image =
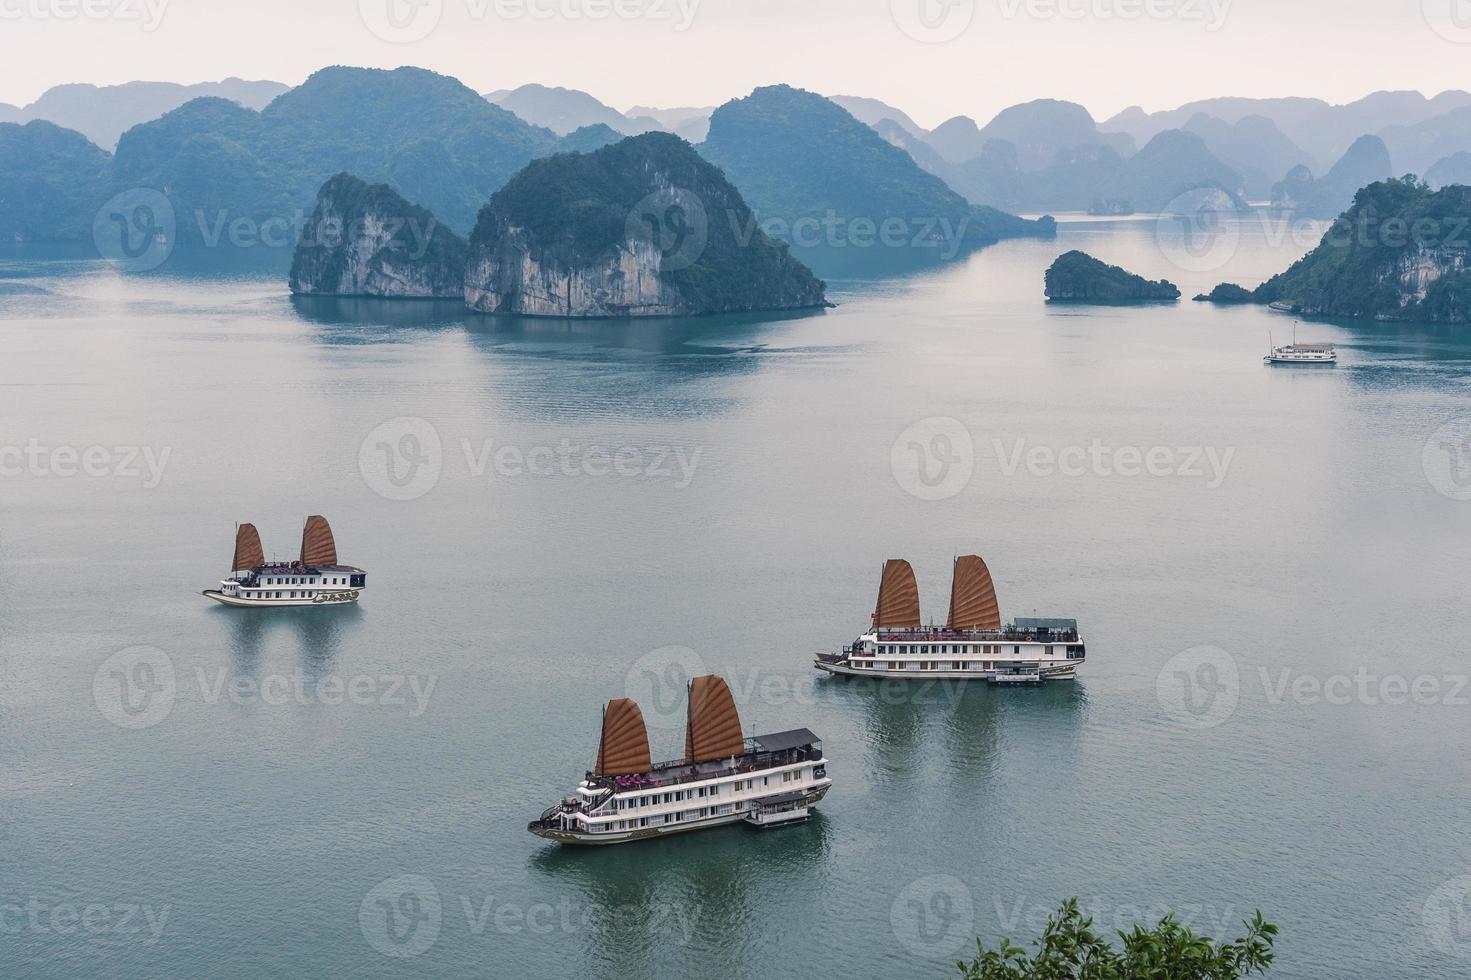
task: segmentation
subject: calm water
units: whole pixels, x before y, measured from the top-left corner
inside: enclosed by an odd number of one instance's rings
[[[1078,894],[1106,927],[1177,907],[1195,928],[1221,937],[1258,906],[1282,927],[1278,977],[1471,976],[1471,936],[1460,928],[1471,882],[1471,712],[1465,632],[1471,505],[1427,477],[1422,456],[1438,426],[1471,412],[1471,335],[1377,324],[1304,325],[1298,338],[1336,341],[1343,358],[1336,370],[1266,369],[1259,360],[1270,328],[1286,341],[1292,322],[1264,311],[1192,305],[1119,311],[1044,306],[1041,272],[1062,249],[1077,246],[1193,293],[1227,277],[1254,284],[1306,249],[1249,223],[1225,269],[1177,269],[1145,221],[1069,223],[1055,242],[1009,242],[942,269],[884,281],[832,280],[838,308],[813,316],[624,324],[465,319],[455,307],[292,303],[277,275],[118,275],[92,262],[4,258],[0,274],[0,444],[43,454],[0,477],[0,974],[40,977],[431,976],[947,976],[974,937],[1031,939],[1047,910]],[[643,701],[657,758],[678,755],[681,673],[716,669],[732,680],[748,731],[808,726],[823,736],[836,785],[813,823],[764,835],[739,827],[605,851],[557,850],[523,829],[593,763],[601,702],[628,692]],[[815,677],[810,654],[850,640],[865,622],[885,557],[914,561],[927,615],[944,616],[951,555],[976,550],[990,562],[1005,614],[1078,616],[1091,657],[1077,683],[1023,691],[882,690]],[[235,521],[255,521],[270,553],[292,555],[305,515],[330,517],[343,558],[371,571],[360,609],[238,613],[199,597],[227,568]],[[1059,473],[1046,454],[1156,449],[1155,476],[1092,462]],[[89,474],[71,476],[65,451],[97,446]],[[1417,704],[1394,686],[1430,679]],[[912,448],[937,450],[918,480]]]

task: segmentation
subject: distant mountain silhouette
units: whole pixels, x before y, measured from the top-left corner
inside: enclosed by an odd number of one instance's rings
[[[1128,133],[1141,142],[1167,128],[1186,128],[1191,118],[1201,112],[1233,125],[1250,114],[1269,118],[1279,131],[1318,161],[1337,160],[1360,135],[1379,133],[1389,126],[1410,126],[1471,104],[1471,93],[1454,89],[1429,98],[1412,91],[1380,91],[1343,105],[1332,105],[1320,99],[1296,98],[1259,99],[1226,97],[1190,102],[1178,108],[1150,114],[1133,106],[1100,124],[1101,130]],[[1398,160],[1395,169],[1404,169]]]
[[[704,140],[708,132],[709,118],[715,106],[658,108],[642,106],[633,106],[625,114],[629,119],[647,117],[656,121],[666,130],[672,132],[691,143],[698,143]]]
[[[709,137],[699,150],[725,171],[763,222],[781,221],[795,244],[853,246],[861,237],[873,244],[886,244],[941,258],[952,258],[962,250],[1012,237],[1053,234],[1053,221],[1027,221],[993,208],[975,207],[936,176],[924,171],[904,150],[892,145],[841,107],[818,94],[785,86],[758,88],[749,97],[728,102],[713,113]],[[878,241],[878,228],[889,227],[887,242]],[[802,228],[811,232],[807,240],[796,232]]]
[[[998,140],[988,142],[986,153],[959,166],[956,186],[973,201],[1022,212],[1046,210],[1082,211],[1107,201],[1123,209],[1147,212],[1193,208],[1200,192],[1218,191],[1240,209],[1247,205],[1239,195],[1242,179],[1238,172],[1213,156],[1198,135],[1171,129],[1154,137],[1141,151],[1126,159],[1111,147],[1091,143],[1060,151],[1050,166],[1031,174],[1020,169],[1012,144]]]
[[[903,111],[876,99],[854,96],[835,95],[829,97],[831,101],[841,106],[861,122],[875,128],[885,120],[892,120],[911,136],[923,139],[928,133]]]
[[[1269,197],[1273,185],[1290,170],[1300,165],[1312,168],[1316,165],[1312,157],[1283,134],[1269,118],[1258,115],[1246,116],[1233,123],[1199,112],[1184,126],[1185,130],[1200,137],[1214,156],[1241,173],[1246,195],[1255,200]]]
[[[1458,152],[1471,151],[1471,106],[1454,110],[1419,122],[1388,126],[1377,132],[1384,141],[1397,173],[1425,173],[1439,161]]]
[[[261,109],[277,96],[288,90],[289,86],[271,81],[248,81],[232,77],[221,81],[184,85],[168,82],[138,81],[103,87],[87,84],[64,84],[49,89],[34,102],[22,108],[0,105],[0,121],[23,122],[40,119],[79,132],[103,149],[112,150],[123,132],[135,125],[157,118],[195,98],[206,97],[224,98],[251,109]]]
[[[1364,136],[1357,140],[1323,177],[1315,179],[1306,167],[1296,167],[1272,189],[1272,204],[1307,217],[1332,218],[1349,206],[1360,188],[1389,178],[1392,172],[1391,157],[1383,141],[1378,136]]]
[[[485,94],[486,99],[510,111],[532,125],[544,127],[563,137],[585,126],[602,124],[624,135],[634,135],[648,131],[658,131],[665,128],[657,119],[646,117],[631,119],[585,92],[573,89],[527,84],[513,90],[501,90]]]
[[[1460,152],[1444,158],[1426,170],[1425,179],[1433,190],[1438,190],[1451,184],[1462,184],[1471,185],[1471,152]]]
[[[589,152],[623,139],[623,135],[615,131],[606,125],[600,123],[582,127],[562,138],[556,145],[555,152]]]

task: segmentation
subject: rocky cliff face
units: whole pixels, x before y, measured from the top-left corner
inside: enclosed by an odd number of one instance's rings
[[[463,295],[466,243],[424,209],[414,206],[384,184],[370,185],[344,172],[329,179],[319,192],[315,208],[294,254],[289,282],[293,294],[404,298],[459,298]]]
[[[480,312],[546,316],[607,317],[686,315],[734,311],[826,306],[823,282],[762,231],[737,190],[683,140],[668,134],[645,134],[584,154],[562,154],[532,163],[497,193],[480,213],[471,241],[463,293],[468,306]]]

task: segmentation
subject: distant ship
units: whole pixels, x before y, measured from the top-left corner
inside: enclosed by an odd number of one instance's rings
[[[308,518],[303,530],[299,560],[287,562],[269,562],[265,560],[260,538],[254,525],[247,523],[238,526],[231,576],[220,582],[220,588],[202,591],[204,596],[229,606],[280,607],[334,605],[357,602],[366,584],[366,574],[363,569],[338,563],[335,541],[330,526],[324,517],[315,515]]]
[[[1275,346],[1269,330],[1269,352],[1263,359],[1265,363],[1316,364],[1334,364],[1337,360],[1336,348],[1331,344],[1297,344],[1296,339],[1296,322],[1294,322],[1293,335],[1293,343],[1282,346]]]
[[[1263,362],[1271,363],[1314,364],[1335,364],[1337,359],[1336,348],[1330,344],[1300,344],[1295,343],[1284,346],[1271,347]]]
[[[955,559],[949,613],[945,626],[921,625],[918,591],[912,566],[904,559],[891,559],[884,565],[878,598],[870,629],[837,654],[819,654],[814,663],[815,668],[837,675],[909,679],[983,680],[995,684],[1039,684],[1047,680],[1073,680],[1087,653],[1075,619],[1049,618],[1020,618],[1003,625],[994,586],[988,567],[978,555],[968,555]]]
[[[653,764],[643,714],[633,699],[610,700],[603,712],[600,743],[594,768],[571,795],[528,824],[531,834],[565,844],[601,845],[622,843],[743,822],[758,829],[806,821],[813,806],[825,796],[831,784],[819,737],[803,728],[744,739],[734,700],[724,679],[709,674],[689,681],[685,750],[682,760]]]

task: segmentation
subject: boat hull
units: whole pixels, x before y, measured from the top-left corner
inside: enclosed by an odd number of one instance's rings
[[[746,820],[746,812],[736,812],[699,820],[613,833],[589,833],[545,827],[534,821],[528,825],[528,831],[541,838],[572,846],[605,846],[652,839],[739,823],[743,823],[765,829]],[[831,785],[825,785],[815,788],[806,794],[802,807],[812,807],[825,796]],[[802,821],[791,820],[781,824],[773,823],[766,826],[772,828]]]
[[[311,597],[287,599],[249,599],[227,595],[217,590],[205,590],[200,594],[226,606],[251,608],[258,607],[307,607],[354,604],[358,602],[362,589],[349,589],[336,592],[324,592]]]
[[[1024,680],[1013,680],[1011,675],[993,670],[985,671],[874,669],[824,661],[814,659],[814,666],[818,669],[837,676],[843,676],[914,681],[927,681],[940,680],[968,682],[982,682],[994,684],[1024,684],[1030,681],[1034,683],[1076,679],[1076,669],[1085,661],[1077,660],[1062,664],[1040,667],[1035,678],[1029,676]]]

